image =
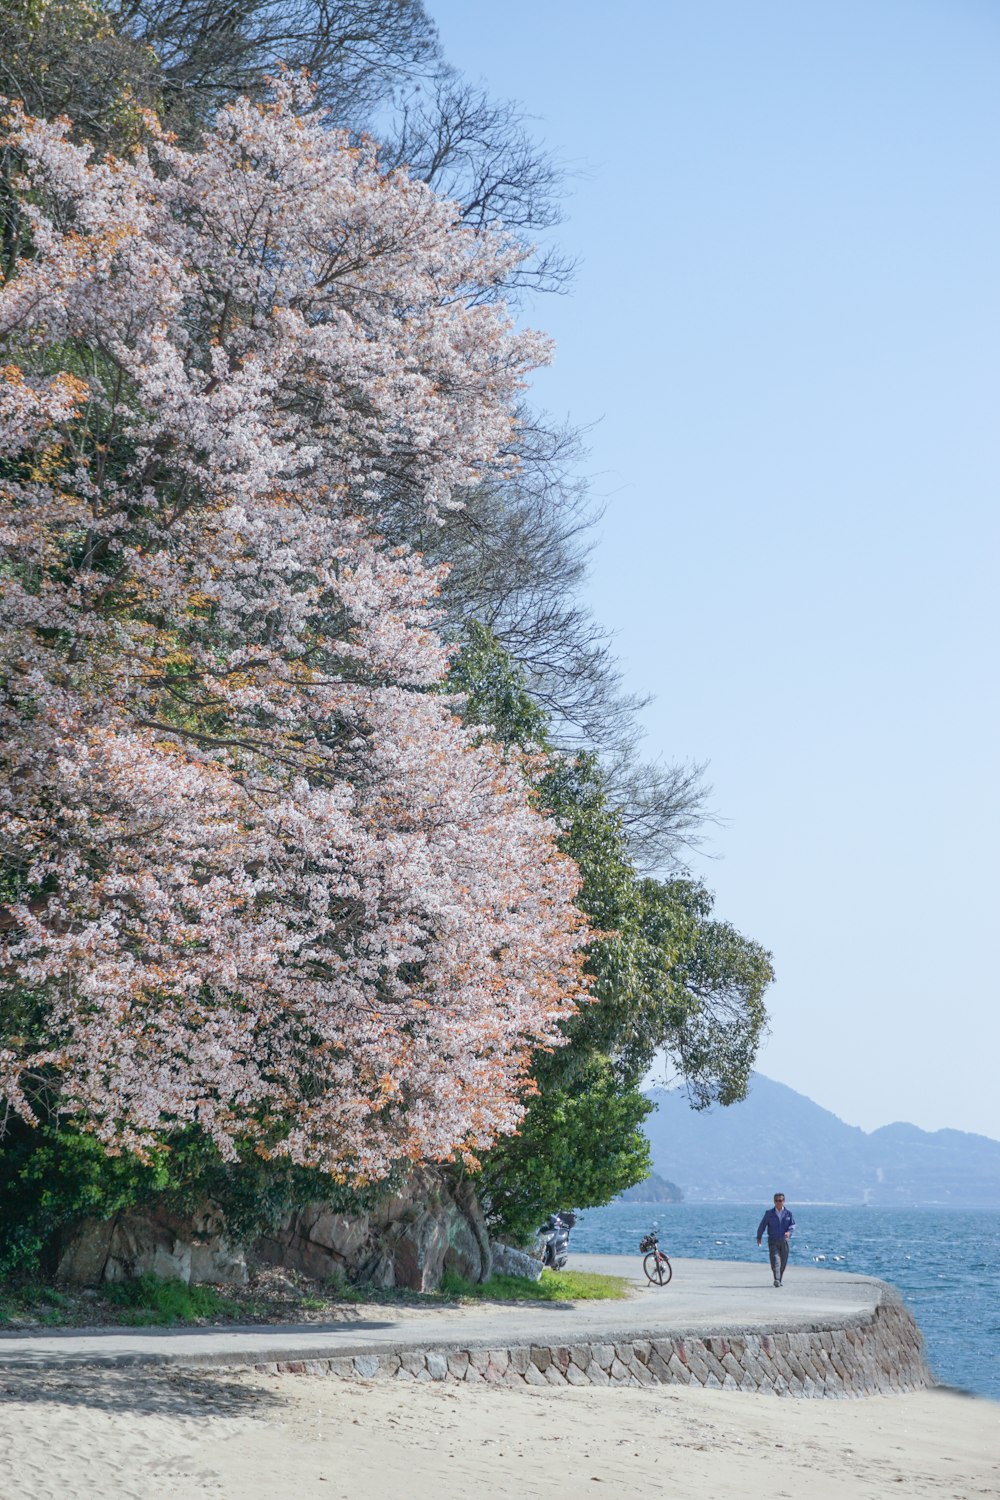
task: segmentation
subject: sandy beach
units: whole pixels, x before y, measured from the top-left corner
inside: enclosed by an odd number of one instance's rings
[[[320,1378],[149,1369],[18,1373],[0,1376],[0,1495],[3,1500],[145,1500],[164,1494],[175,1500],[357,1500],[361,1497],[436,1500],[454,1494],[509,1498],[542,1493],[568,1499],[603,1484],[625,1500],[667,1492],[755,1500],[787,1495],[812,1500],[878,1500],[889,1495],[959,1499],[1000,1495],[1000,1404],[940,1391],[848,1401],[805,1400],[667,1387],[534,1390],[344,1382]]]

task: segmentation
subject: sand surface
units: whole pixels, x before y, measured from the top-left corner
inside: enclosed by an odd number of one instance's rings
[[[753,1500],[784,1496],[810,1500],[1000,1496],[1000,1404],[941,1391],[853,1401],[807,1400],[675,1388],[517,1390],[376,1382],[355,1384],[320,1378],[153,1370],[9,1374],[0,1375],[0,1495],[3,1500],[259,1500],[445,1500],[448,1496],[509,1497],[551,1496],[555,1500],[611,1492],[625,1500],[668,1494]]]

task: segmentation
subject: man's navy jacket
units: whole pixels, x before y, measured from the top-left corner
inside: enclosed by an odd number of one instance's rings
[[[765,1228],[769,1239],[779,1240],[784,1238],[785,1233],[795,1229],[795,1220],[790,1210],[783,1208],[779,1213],[776,1209],[772,1208],[766,1211],[758,1227],[756,1236],[758,1240],[762,1238]]]

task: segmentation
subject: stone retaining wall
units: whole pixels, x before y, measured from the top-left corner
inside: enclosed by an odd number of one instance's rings
[[[565,1345],[519,1345],[512,1347],[436,1347],[360,1354],[350,1357],[255,1364],[257,1372],[327,1375],[350,1379],[392,1378],[401,1381],[453,1381],[518,1386],[690,1384],[704,1387],[816,1397],[851,1397],[916,1390],[933,1383],[923,1359],[922,1337],[913,1318],[894,1293],[887,1289],[873,1314],[836,1327],[764,1334],[751,1331],[704,1336],[677,1336]]]

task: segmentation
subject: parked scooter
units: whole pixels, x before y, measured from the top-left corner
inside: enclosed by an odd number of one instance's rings
[[[550,1214],[539,1232],[542,1237],[543,1255],[543,1266],[552,1269],[562,1269],[568,1260],[570,1232],[576,1222],[576,1214],[572,1211],[564,1210]]]

